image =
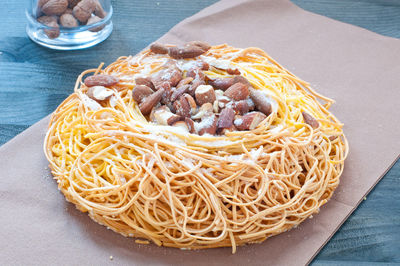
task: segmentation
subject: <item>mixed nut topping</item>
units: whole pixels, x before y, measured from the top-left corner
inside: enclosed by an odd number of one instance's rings
[[[186,71],[180,70],[175,59],[193,59],[205,53],[210,49],[210,45],[201,41],[187,42],[182,46],[168,46],[158,43],[151,44],[150,49],[153,53],[169,55],[172,59],[168,61],[160,71],[150,76],[135,78],[136,85],[133,89],[132,96],[138,104],[143,115],[149,115],[149,119],[153,122],[163,125],[177,126],[185,128],[189,132],[201,135],[206,134],[217,135],[224,134],[228,131],[251,130],[258,126],[272,111],[271,103],[269,97],[262,92],[255,89],[250,84],[240,73],[239,69],[225,69],[231,77],[217,78],[210,78],[203,72],[211,69],[209,64],[199,58],[194,61],[191,68]]]
[[[199,41],[186,43],[182,46],[167,46],[154,42],[150,47],[151,53],[169,55],[172,59],[168,60],[159,71],[148,76],[135,78],[135,86],[132,91],[132,98],[138,105],[141,112],[150,121],[162,125],[167,125],[182,128],[188,132],[200,135],[206,134],[215,135],[223,135],[227,132],[253,130],[272,113],[272,101],[268,95],[263,92],[252,87],[249,81],[241,75],[239,70],[235,69],[225,70],[231,76],[214,78],[205,75],[205,71],[210,70],[211,66],[197,57],[207,52],[211,48],[208,44]],[[112,94],[107,93],[107,88],[118,83],[118,79],[109,75],[94,75],[85,79],[84,84],[88,87],[87,96],[100,103]],[[189,70],[180,70],[177,59],[190,59],[196,59]],[[303,111],[303,120],[313,128],[317,128],[320,124],[310,115]]]

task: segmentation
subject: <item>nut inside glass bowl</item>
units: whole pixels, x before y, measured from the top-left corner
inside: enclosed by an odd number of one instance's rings
[[[73,50],[91,47],[105,40],[111,33],[113,29],[113,25],[111,19],[113,12],[112,6],[110,0],[31,0],[25,12],[28,20],[26,31],[31,40],[43,46],[54,49],[61,50]]]

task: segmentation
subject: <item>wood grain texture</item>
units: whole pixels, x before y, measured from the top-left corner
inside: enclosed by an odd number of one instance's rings
[[[123,0],[113,1],[114,13],[113,21],[115,28],[109,39],[100,45],[83,51],[54,51],[39,46],[30,41],[25,33],[26,20],[24,13],[25,0],[5,0],[0,11],[0,80],[0,145],[42,118],[55,109],[64,98],[72,92],[76,76],[85,69],[97,67],[101,62],[110,63],[119,56],[134,54],[162,35],[178,22],[217,1],[215,0],[190,1],[178,0],[139,1]],[[368,196],[368,197],[350,217],[314,260],[312,265],[374,265],[378,264],[393,265],[400,262],[400,162],[398,162]],[[392,37],[400,37],[400,0],[360,0],[356,1],[340,0],[292,0],[299,6],[310,11],[362,27]]]
[[[346,0],[291,0],[299,6],[307,10],[338,20],[351,24],[356,25],[387,36],[400,38],[400,0],[356,0],[352,1]]]

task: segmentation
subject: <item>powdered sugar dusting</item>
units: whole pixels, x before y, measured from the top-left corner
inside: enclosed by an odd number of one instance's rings
[[[225,69],[234,68],[234,66],[232,65],[230,60],[218,59],[217,59],[213,57],[204,56],[200,56],[200,58],[210,65],[217,68],[221,69]]]
[[[177,60],[177,67],[182,71],[187,71],[197,66],[198,66],[198,62],[195,60],[188,60],[180,59],[182,60]]]
[[[215,121],[215,117],[213,116],[204,116],[201,122],[196,122],[194,123],[196,132],[198,132],[203,129],[211,127],[213,125]]]
[[[152,69],[151,65],[147,64],[137,73],[138,74],[133,75],[133,78],[141,77],[145,77],[149,76],[152,71]]]
[[[163,80],[167,80],[171,79],[173,72],[174,71],[164,71],[163,76],[160,78]]]
[[[239,126],[242,125],[243,121],[243,119],[241,118],[236,119],[234,120],[234,124],[235,126]]]
[[[209,140],[205,141],[201,140],[197,140],[193,142],[194,144],[199,145],[206,147],[222,147],[232,145],[238,142],[229,141],[229,140],[218,139],[216,140]],[[204,134],[203,136],[208,137],[213,137],[213,136],[208,134]]]

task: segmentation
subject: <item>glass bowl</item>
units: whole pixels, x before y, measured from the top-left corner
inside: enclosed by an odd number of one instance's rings
[[[45,15],[38,6],[38,2],[42,0],[30,0],[25,13],[28,20],[26,31],[31,40],[41,45],[52,49],[63,50],[76,50],[91,47],[107,39],[113,30],[113,26],[111,18],[113,13],[113,9],[111,4],[111,0],[98,0],[106,14],[103,19],[95,23],[88,25],[79,25],[75,27],[65,27],[60,24],[60,16],[50,16],[56,18],[58,25],[51,24],[48,26],[37,21],[37,19],[43,15]],[[94,13],[90,16],[94,17]]]

